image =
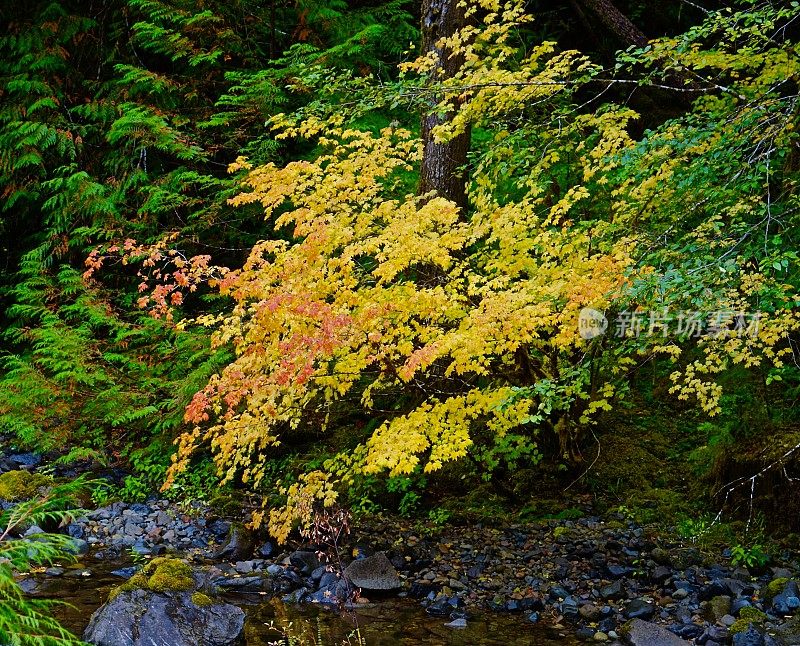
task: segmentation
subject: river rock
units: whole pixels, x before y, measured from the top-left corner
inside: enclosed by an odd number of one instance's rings
[[[231,528],[231,523],[222,519],[214,519],[208,523],[208,530],[219,540],[224,540],[229,533]]]
[[[18,581],[19,588],[25,593],[31,595],[35,594],[39,592],[42,585],[40,581],[34,578],[30,577],[26,577]]]
[[[611,579],[619,579],[630,574],[634,572],[634,568],[628,566],[616,565],[609,565],[607,568],[607,573]]]
[[[88,643],[98,646],[198,646],[227,646],[235,644],[240,640],[243,631],[245,614],[240,608],[226,603],[214,603],[199,606],[193,603],[191,593],[158,593],[145,590],[123,591],[93,614],[83,637]]]
[[[782,592],[776,595],[772,601],[772,608],[775,613],[781,615],[786,615],[794,613],[800,606],[800,592],[796,581],[790,579],[785,586]]]
[[[432,616],[439,617],[450,617],[452,620],[458,616],[463,616],[463,610],[462,609],[464,604],[463,600],[457,597],[453,597],[441,596],[426,607],[426,612]]]
[[[601,611],[598,607],[591,603],[588,603],[580,606],[579,611],[580,616],[585,620],[591,622],[595,622],[599,620],[601,616]]]
[[[715,597],[722,596],[726,596],[732,594],[725,581],[719,579],[715,579],[706,585],[699,591],[698,598],[702,601],[709,601]]]
[[[733,637],[733,646],[764,646],[764,635],[762,631],[757,629],[751,622],[746,630],[736,633]]]
[[[467,628],[467,618],[460,617],[455,619],[450,622],[445,624],[446,627],[455,628]]]
[[[655,568],[651,574],[651,578],[654,582],[659,583],[663,583],[672,576],[672,570],[666,566],[660,565]]]
[[[232,561],[241,561],[246,560],[251,557],[254,549],[255,542],[252,532],[240,525],[234,524],[230,529],[227,542],[213,557],[220,559],[226,559]]]
[[[326,605],[342,605],[348,601],[352,595],[353,591],[347,581],[343,580],[338,580],[328,585],[322,586],[315,592],[309,594],[307,598],[309,602]]]
[[[625,609],[624,614],[625,617],[631,619],[650,619],[655,613],[655,605],[642,599],[634,599],[628,603]]]
[[[639,619],[633,619],[628,624],[625,637],[627,642],[632,646],[684,646],[690,642],[680,638],[661,626]]]
[[[134,576],[142,567],[136,566],[129,566],[113,570],[110,574],[127,580]]]
[[[706,616],[709,621],[718,622],[720,621],[722,617],[729,614],[731,610],[731,597],[721,595],[713,598],[708,602]]]
[[[76,539],[83,539],[85,535],[85,530],[83,525],[76,523],[71,523],[66,527],[66,531],[69,536]]]
[[[729,631],[726,627],[713,625],[708,625],[703,634],[696,641],[700,644],[706,644],[712,641],[719,644],[727,643],[729,635]]]
[[[257,553],[261,558],[270,558],[275,556],[278,552],[276,544],[272,540],[268,540],[258,548]]]
[[[4,460],[12,465],[10,470],[17,469],[32,469],[41,463],[42,459],[41,455],[33,453],[23,453],[19,454],[8,455]]]
[[[625,595],[621,581],[617,580],[605,586],[600,589],[600,594],[603,599],[612,600],[622,599]]]
[[[299,550],[292,553],[289,558],[291,564],[299,569],[302,575],[309,576],[319,565],[319,560],[315,552],[306,550]]]
[[[671,556],[668,551],[660,547],[655,547],[651,552],[651,557],[655,563],[664,566],[671,566]]]
[[[78,538],[72,538],[69,542],[64,544],[64,552],[72,555],[79,556],[87,554],[89,550],[89,543],[85,540]]]
[[[344,571],[344,575],[351,581],[354,586],[367,590],[389,590],[401,587],[402,583],[395,568],[383,552],[379,552],[371,556],[353,561]]]
[[[267,566],[266,571],[270,576],[276,577],[282,575],[286,569],[282,566],[277,564],[271,564]]]

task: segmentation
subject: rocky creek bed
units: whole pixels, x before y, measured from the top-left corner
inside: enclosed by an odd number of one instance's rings
[[[406,643],[457,644],[589,642],[656,646],[678,644],[757,646],[800,644],[800,593],[796,566],[787,562],[758,572],[732,566],[722,555],[712,558],[690,545],[672,542],[620,518],[587,517],[577,520],[551,520],[499,526],[450,527],[421,535],[419,528],[392,518],[362,523],[338,553],[344,569],[322,560],[319,546],[295,544],[286,549],[203,507],[183,508],[163,499],[142,503],[115,503],[93,510],[62,529],[74,539],[80,562],[35,572],[21,582],[27,593],[79,602],[77,611],[63,610],[67,626],[82,633],[92,612],[96,612],[85,637],[95,645],[152,643],[122,638],[125,631],[151,639],[162,630],[158,643],[259,644],[271,641],[266,625],[272,618],[322,622],[335,638],[352,629],[347,610],[356,614],[370,644],[401,643],[399,635],[415,635]],[[4,460],[17,468],[35,469],[11,457]]]

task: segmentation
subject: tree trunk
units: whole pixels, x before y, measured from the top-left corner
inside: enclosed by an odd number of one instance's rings
[[[598,18],[601,24],[613,34],[621,42],[638,47],[644,47],[648,42],[647,36],[626,16],[615,6],[611,0],[577,0],[584,6],[593,12]],[[666,76],[666,80],[677,88],[696,91],[700,90],[695,80],[682,71],[671,71]],[[694,94],[684,93],[677,96],[676,101],[685,109],[691,106]]]
[[[580,0],[581,3],[593,12],[604,26],[620,40],[631,45],[642,47],[647,44],[648,39],[642,31],[609,0]]]
[[[420,194],[433,192],[452,201],[465,210],[467,206],[465,168],[470,144],[470,129],[444,143],[434,143],[432,132],[434,128],[452,118],[455,108],[454,104],[453,110],[444,115],[426,113],[422,118],[421,131],[424,148],[419,190]],[[434,52],[438,55],[439,64],[433,81],[439,81],[453,76],[463,64],[463,56],[451,56],[452,52],[447,48],[437,47],[440,38],[451,36],[466,25],[465,8],[459,5],[459,0],[423,0],[421,25],[423,54]],[[440,101],[440,97],[433,97],[431,109]]]

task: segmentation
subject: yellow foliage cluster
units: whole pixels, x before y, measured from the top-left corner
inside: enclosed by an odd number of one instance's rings
[[[631,260],[625,240],[603,252],[592,248],[592,228],[572,229],[566,221],[573,206],[587,197],[584,189],[571,190],[554,208],[542,210],[543,200],[533,192],[513,205],[488,204],[468,219],[445,199],[393,198],[402,175],[419,163],[420,144],[409,132],[389,128],[377,134],[345,128],[333,119],[294,126],[279,119],[275,126],[282,136],[315,137],[328,150],[314,161],[252,168],[245,182],[249,190],[231,201],[235,204],[259,203],[278,226],[288,230],[292,241],[272,240],[257,244],[242,269],[227,274],[219,288],[237,303],[228,316],[205,321],[216,326],[215,343],[233,343],[238,358],[196,395],[186,418],[199,426],[182,438],[178,461],[185,460],[199,441],[210,441],[222,470],[230,476],[239,471],[257,486],[264,474],[255,455],[280,441],[280,432],[300,425],[304,415],[356,390],[368,411],[375,396],[401,387],[416,390],[420,402],[411,412],[387,420],[366,443],[362,472],[410,473],[419,463],[429,472],[467,453],[474,424],[488,424],[498,435],[525,422],[530,402],[506,406],[514,379],[499,376],[517,371],[517,350],[525,349],[538,376],[558,378],[558,355],[583,346],[576,319],[582,306],[605,307],[612,292],[623,283]],[[311,499],[324,490],[315,478],[288,492],[290,506],[272,515],[272,527],[280,536],[300,505],[300,489],[312,490]]]
[[[255,245],[242,269],[225,274],[218,286],[235,304],[229,313],[197,320],[215,329],[214,343],[233,345],[237,358],[196,395],[185,416],[195,428],[182,437],[173,473],[184,467],[198,444],[210,443],[221,472],[258,486],[264,478],[263,454],[309,418],[326,419],[337,400],[357,401],[367,414],[385,421],[354,450],[340,456],[283,491],[288,503],[268,514],[271,532],[284,541],[296,519],[308,521],[316,505],[333,505],[338,485],[357,474],[431,472],[469,453],[478,432],[498,437],[523,428],[531,439],[546,422],[557,432],[591,424],[610,404],[638,354],[662,353],[681,361],[682,348],[659,338],[630,344],[607,361],[602,371],[589,365],[598,347],[579,335],[578,316],[584,307],[600,310],[632,302],[621,297],[629,287],[659,273],[639,260],[663,214],[655,204],[685,201],[680,172],[719,143],[713,137],[686,143],[669,123],[642,153],[627,131],[635,112],[619,106],[539,123],[534,144],[517,137],[504,119],[556,96],[592,67],[584,57],[544,43],[518,58],[509,34],[526,18],[518,3],[495,7],[480,24],[454,36],[447,45],[465,56],[463,71],[441,84],[447,107],[456,93],[459,112],[435,134],[445,140],[470,126],[496,124],[493,138],[472,169],[469,214],[440,197],[405,194],[408,179],[421,162],[421,143],[410,131],[392,127],[375,132],[350,128],[342,115],[300,121],[280,114],[271,124],[277,138],[312,139],[323,152],[314,160],[252,167],[242,157],[230,169],[246,170],[245,191],[230,201],[234,205],[259,204],[280,235]],[[712,378],[730,362],[751,366],[765,358],[779,365],[784,356],[779,341],[800,325],[798,313],[783,308],[761,321],[757,335],[731,333],[701,340],[701,356],[673,373],[673,391],[680,398],[694,397],[711,414],[719,410],[720,388]],[[717,235],[722,221],[755,212],[758,200],[737,199],[695,227],[689,237],[724,255],[734,243]],[[747,312],[765,277],[748,270],[732,289],[726,275],[719,278],[718,308]],[[376,400],[404,392],[406,407],[392,414],[377,410]],[[625,153],[648,172],[614,176]],[[544,395],[519,397],[519,388],[536,384],[551,387],[555,404]],[[424,76],[436,62],[426,56],[405,69]],[[643,297],[634,307],[660,307],[658,299]],[[554,180],[554,167],[569,167]]]

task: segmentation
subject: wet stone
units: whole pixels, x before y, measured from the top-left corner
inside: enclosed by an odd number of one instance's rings
[[[660,626],[640,619],[632,619],[627,628],[627,642],[632,646],[685,646],[688,642]]]
[[[605,586],[600,589],[600,595],[603,599],[614,600],[620,599],[625,596],[621,581],[617,580]]]
[[[631,619],[648,619],[652,618],[656,610],[655,605],[642,599],[635,599],[627,604],[623,613],[626,618]]]
[[[344,574],[355,586],[368,590],[389,590],[399,588],[401,584],[397,571],[383,552],[379,552],[369,557],[355,560],[344,570]]]

